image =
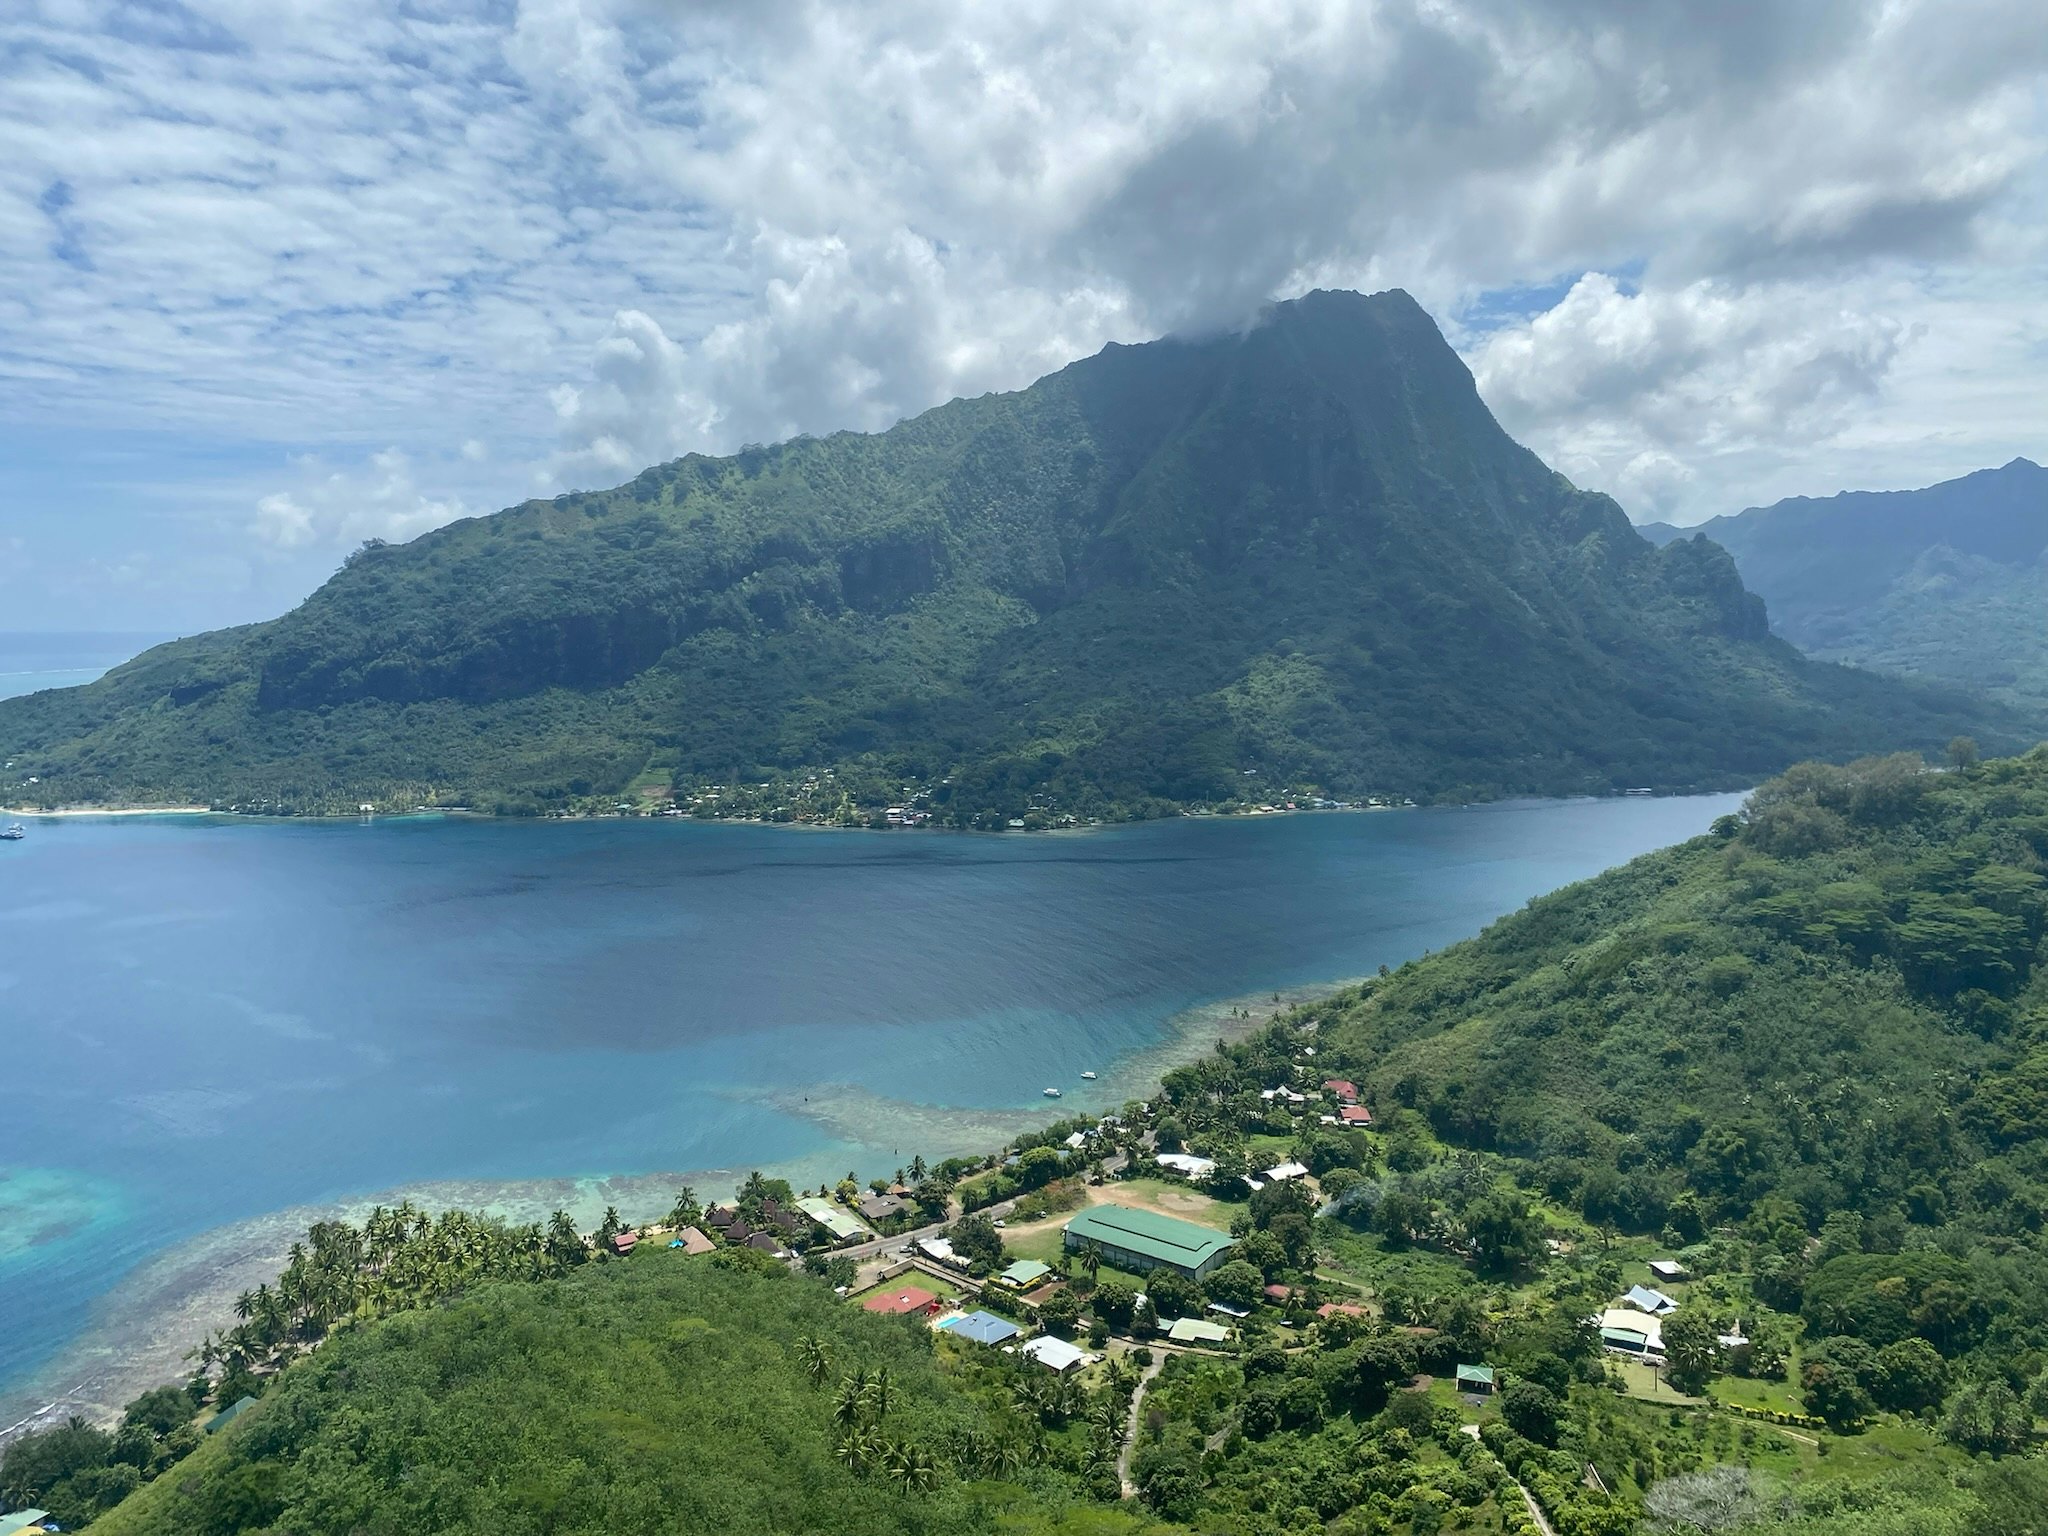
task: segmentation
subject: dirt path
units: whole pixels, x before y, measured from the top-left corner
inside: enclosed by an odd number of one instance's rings
[[[1516,1479],[1516,1485],[1522,1496],[1533,1520],[1542,1536],[1557,1536],[1556,1532],[1537,1501],[1527,1488]]]
[[[1165,1363],[1163,1355],[1155,1354],[1153,1362],[1144,1368],[1135,1390],[1125,1423],[1124,1440],[1117,1461],[1117,1470],[1123,1499],[1131,1499],[1137,1495],[1138,1490],[1130,1475],[1130,1464],[1134,1453],[1139,1423],[1140,1410],[1146,1391]]]

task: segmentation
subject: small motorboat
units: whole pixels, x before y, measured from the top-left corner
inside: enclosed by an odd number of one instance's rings
[[[0,840],[23,840],[26,835],[26,829],[21,823],[15,823],[8,826],[4,831],[0,831]]]
[[[1079,1075],[1083,1080],[1092,1081],[1096,1079],[1097,1075],[1094,1071],[1084,1071]]]
[[[1061,1097],[1061,1090],[1055,1087],[1048,1087],[1043,1090],[1043,1096],[1050,1098],[1057,1098]]]

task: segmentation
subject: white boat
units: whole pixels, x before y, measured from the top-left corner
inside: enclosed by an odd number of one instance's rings
[[[1083,1071],[1079,1076],[1084,1080],[1092,1081],[1096,1079],[1097,1075],[1094,1071]]]
[[[23,840],[26,835],[26,828],[21,823],[15,823],[8,826],[4,831],[0,831],[0,839],[9,840]]]
[[[1061,1090],[1055,1087],[1048,1087],[1043,1090],[1043,1095],[1049,1098],[1057,1098],[1061,1097]]]

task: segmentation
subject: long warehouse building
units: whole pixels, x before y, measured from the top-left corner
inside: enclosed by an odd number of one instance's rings
[[[1113,1204],[1089,1208],[1073,1218],[1064,1228],[1064,1246],[1068,1252],[1096,1251],[1103,1261],[1121,1269],[1141,1274],[1164,1266],[1192,1279],[1201,1278],[1222,1263],[1235,1243],[1226,1233],[1149,1211]]]

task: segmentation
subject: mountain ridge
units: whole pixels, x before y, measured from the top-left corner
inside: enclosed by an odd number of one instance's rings
[[[2038,616],[2048,599],[2048,470],[2022,456],[2007,463],[1916,490],[1842,493],[1829,498],[1797,497],[1679,530],[1667,524],[1644,525],[1644,536],[1661,545],[1704,536],[1728,549],[1747,584],[1765,596],[1777,633],[1816,656],[1981,688],[2017,705],[2037,708],[2048,699],[2048,635]]]
[[[843,433],[656,465],[613,491],[569,494],[437,528],[404,546],[366,546],[302,605],[278,619],[159,647],[89,687],[0,704],[0,747],[63,799],[194,799],[286,810],[454,801],[533,811],[664,786],[689,803],[758,786],[717,806],[805,814],[923,793],[946,820],[1140,814],[1287,792],[1434,797],[1741,784],[1801,757],[1935,743],[1966,727],[1995,735],[2000,721],[1964,700],[1811,664],[1777,639],[1725,552],[1696,540],[1656,550],[1608,496],[1576,489],[1498,427],[1463,363],[1410,296],[1319,292],[1273,306],[1245,333],[1105,348],[1019,391],[945,403],[878,434]]]

